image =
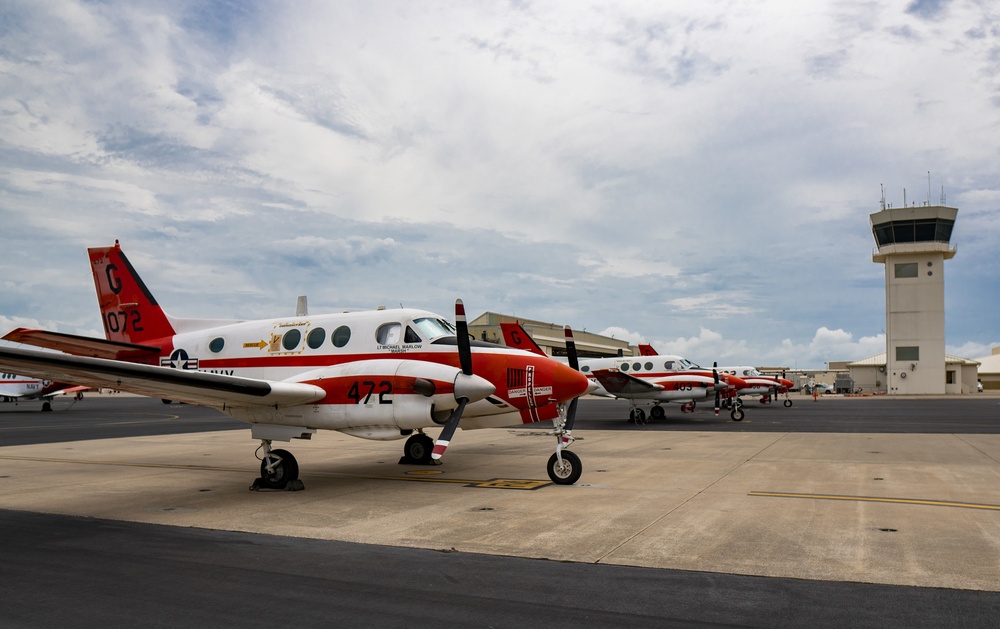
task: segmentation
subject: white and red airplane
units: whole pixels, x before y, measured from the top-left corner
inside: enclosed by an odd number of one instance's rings
[[[720,372],[735,375],[741,378],[747,383],[747,387],[738,390],[736,400],[743,396],[761,395],[760,403],[768,404],[773,400],[777,400],[779,395],[784,394],[785,398],[783,402],[785,407],[790,407],[794,404],[787,394],[794,388],[794,382],[782,376],[770,376],[762,373],[753,366],[733,366],[720,368]]]
[[[569,403],[591,388],[586,377],[563,363],[526,352],[470,340],[462,301],[456,300],[456,326],[435,313],[413,309],[385,310],[323,315],[303,315],[248,321],[173,318],[162,310],[117,243],[88,251],[107,339],[19,328],[2,338],[66,353],[0,347],[0,368],[45,377],[213,407],[250,424],[252,437],[260,441],[261,475],[252,488],[300,488],[298,464],[289,451],[270,448],[273,440],[309,439],[318,429],[335,430],[365,439],[390,440],[407,437],[402,462],[430,465],[443,455],[458,426],[470,429],[555,420],[556,450],[546,467],[553,483],[572,484],[581,476],[580,458],[566,448],[574,441],[570,433],[575,407]],[[444,427],[435,442],[425,432],[426,428]]]
[[[628,400],[630,405],[629,422],[644,423],[646,416],[641,403],[651,400],[650,417],[661,420],[666,414],[662,402],[680,402],[682,412],[693,412],[697,401],[715,397],[715,412],[719,413],[722,396],[731,396],[746,384],[741,378],[714,370],[705,370],[683,358],[675,356],[655,356],[655,354],[636,357],[588,358],[579,360],[580,370],[598,385],[591,394]],[[500,323],[506,345],[545,355],[518,323]],[[737,406],[730,411],[733,421],[742,421],[745,412]]]
[[[0,378],[0,397],[3,401],[42,400],[41,411],[52,411],[51,401],[56,395],[76,393],[74,401],[82,398],[82,392],[88,389],[88,387],[53,382],[37,378],[9,373],[1,373]]]
[[[781,377],[765,375],[753,366],[718,367],[719,374],[726,374],[740,378],[747,384],[743,387],[738,389],[727,400],[728,406],[741,406],[741,396],[761,395],[760,403],[768,404],[780,394],[785,394],[784,406],[790,408],[793,404],[787,393],[794,388],[794,382],[785,378],[783,373]],[[639,344],[641,356],[659,356],[655,349],[649,344]]]

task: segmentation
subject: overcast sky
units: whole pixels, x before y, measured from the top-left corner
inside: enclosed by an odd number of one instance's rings
[[[311,313],[405,305],[453,316],[454,298],[463,298],[471,317],[491,310],[624,337],[697,361],[820,368],[828,361],[860,359],[884,350],[884,270],[873,262],[869,214],[879,210],[882,183],[890,204],[937,202],[960,208],[952,240],[959,252],[945,267],[947,352],[975,359],[1000,342],[1000,13],[994,1],[926,0],[887,2],[556,2],[320,2],[3,0],[0,11],[0,333],[21,325],[103,337],[85,248],[119,241],[161,304],[172,316],[258,318],[294,313],[296,295],[307,294]]]

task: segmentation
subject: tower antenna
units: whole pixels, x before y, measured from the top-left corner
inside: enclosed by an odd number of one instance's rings
[[[930,205],[931,183],[931,174],[929,170],[927,172],[928,187],[928,191],[926,205]]]

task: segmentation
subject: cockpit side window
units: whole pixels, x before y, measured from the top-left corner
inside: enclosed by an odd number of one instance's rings
[[[404,343],[410,344],[413,343],[421,343],[421,339],[419,335],[408,325],[405,330]]]

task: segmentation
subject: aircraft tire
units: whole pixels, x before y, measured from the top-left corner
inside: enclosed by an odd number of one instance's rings
[[[269,471],[267,469],[267,463],[266,459],[261,461],[261,478],[265,487],[272,489],[283,489],[292,481],[298,478],[299,471],[297,461],[288,451],[281,449],[271,450],[271,455],[278,457],[282,460]]]
[[[42,406],[41,410],[44,412],[50,412],[52,411],[52,407],[50,402],[46,401],[45,401]]]
[[[167,405],[171,404],[172,400],[167,399],[163,399],[161,400],[163,404]]]
[[[418,433],[409,437],[404,446],[404,458],[410,463],[414,464],[429,465],[432,460],[432,456],[434,442],[427,434]]]
[[[738,422],[744,420],[744,411],[740,408],[735,408],[731,413],[731,419]]]
[[[784,400],[784,406],[786,407],[790,407],[793,405],[793,401],[789,399],[785,399],[787,400]]]
[[[561,485],[571,485],[577,482],[582,473],[582,464],[580,458],[574,453],[564,449],[561,453],[563,462],[563,466],[559,467],[559,459],[555,453],[552,454],[548,462],[547,469],[548,474],[553,483]]]
[[[665,413],[664,408],[658,405],[654,405],[650,410],[650,415],[652,419],[657,419],[657,420],[665,418]]]

